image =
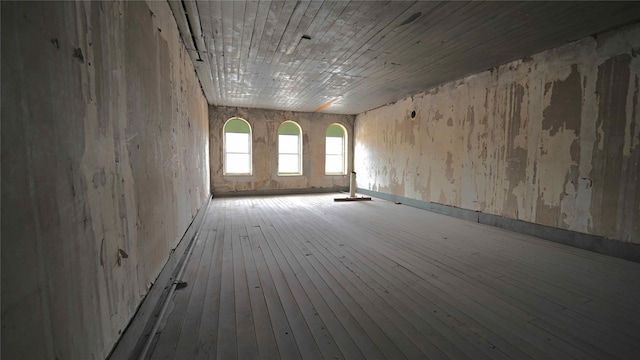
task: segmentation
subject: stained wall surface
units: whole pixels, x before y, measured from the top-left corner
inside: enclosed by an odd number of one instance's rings
[[[209,195],[208,122],[207,106],[190,59],[181,41],[167,2],[2,2],[2,359],[105,359],[197,212]]]
[[[638,101],[640,86],[640,25],[588,38],[443,85],[398,102],[358,115],[355,124],[355,169],[358,174],[358,187],[390,194],[467,209],[600,236],[627,242],[640,243],[640,105]]]
[[[325,175],[325,137],[327,127],[335,123],[341,124],[347,130],[348,144],[348,169],[351,170],[353,128],[354,116],[256,109],[212,106],[210,112],[211,176],[213,195],[247,192],[293,191],[302,189],[337,188],[348,186],[349,178],[345,175]],[[239,117],[249,122],[252,132],[253,173],[249,176],[224,175],[223,129],[225,122],[233,117]],[[278,153],[278,127],[286,120],[295,121],[301,127],[303,136],[303,160],[302,164],[303,174],[299,176],[278,176]]]

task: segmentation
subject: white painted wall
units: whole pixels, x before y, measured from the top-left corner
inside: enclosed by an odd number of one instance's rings
[[[638,101],[640,77],[640,27],[636,27],[588,38],[443,85],[398,102],[360,114],[356,117],[354,161],[359,187],[390,194],[443,204],[640,244],[640,106]]]
[[[119,2],[2,2],[2,359],[101,359],[107,356],[188,226],[209,195],[208,122],[207,105],[189,57],[181,41],[167,2]]]
[[[279,191],[290,191],[310,189],[340,189],[349,185],[349,175],[325,175],[325,143],[327,127],[337,122],[347,129],[348,145],[348,169],[351,169],[353,128],[354,116],[329,114],[228,107],[211,107],[210,109],[210,148],[212,188],[214,195],[219,194],[240,193],[250,191],[260,192]],[[253,131],[253,174],[248,176],[224,175],[223,129],[225,122],[233,117],[239,117],[248,121]],[[278,176],[278,127],[286,120],[295,121],[302,128],[303,143],[302,176]]]

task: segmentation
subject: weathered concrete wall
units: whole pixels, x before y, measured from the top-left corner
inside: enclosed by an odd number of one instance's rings
[[[640,243],[640,105],[638,101],[640,77],[640,25],[625,30],[586,39],[444,85],[384,107],[360,114],[355,122],[355,169],[358,173],[358,187],[438,203],[629,242]]]
[[[190,59],[179,39],[177,28],[167,2],[2,2],[2,359],[101,359],[107,356],[192,219],[209,194],[207,106]]]
[[[214,194],[226,194],[238,192],[267,192],[277,190],[281,191],[318,188],[332,188],[348,186],[349,181],[348,176],[325,176],[325,139],[327,127],[334,123],[342,124],[347,130],[348,142],[348,170],[352,169],[352,145],[354,116],[317,113],[304,113],[285,111],[211,106],[209,111],[210,129],[211,186]],[[249,176],[224,176],[223,171],[223,127],[226,121],[233,117],[240,117],[249,122],[253,132],[253,174]],[[278,126],[286,120],[296,121],[301,127],[303,135],[303,176],[278,176],[277,171],[278,148],[277,137]]]

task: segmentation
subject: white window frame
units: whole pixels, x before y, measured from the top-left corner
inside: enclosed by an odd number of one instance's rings
[[[244,119],[236,117],[234,117],[227,120],[224,125],[222,130],[223,136],[223,176],[251,176],[253,171],[252,162],[252,156],[253,158],[252,149],[252,129],[250,123]],[[228,123],[235,120],[243,121],[247,125],[249,129],[248,138],[248,153],[244,152],[239,153],[235,152],[231,152],[227,151],[227,132],[226,130]],[[227,154],[235,154],[248,155],[249,167],[249,172],[229,172],[227,168]]]
[[[297,123],[293,121],[289,120],[282,122],[278,128],[278,142],[277,146],[278,155],[277,172],[278,176],[299,176],[303,175],[303,142],[302,144],[303,135],[301,126]],[[295,125],[298,129],[298,153],[282,153],[280,150],[280,145],[281,137],[280,130],[282,126],[289,123]],[[298,155],[298,172],[281,172],[280,155]],[[287,135],[286,133],[282,135]]]
[[[348,164],[347,162],[348,156],[347,150],[348,152],[348,133],[345,127],[339,123],[335,123],[328,126],[327,129],[332,126],[336,126],[340,127],[343,133],[343,138],[342,136],[343,141],[342,148],[342,168],[343,168],[342,172],[328,172],[326,167],[327,165],[327,158],[331,155],[335,156],[341,154],[328,154],[327,151],[326,144],[328,136],[327,137],[325,131],[325,175],[330,176],[342,175],[346,175],[348,171]]]

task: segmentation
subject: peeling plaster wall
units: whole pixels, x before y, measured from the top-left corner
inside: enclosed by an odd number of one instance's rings
[[[380,192],[477,211],[627,242],[640,243],[640,106],[638,102],[640,84],[640,25],[615,32],[588,38],[443,85],[398,102],[358,115],[355,124],[355,170],[358,174],[358,187]]]
[[[335,188],[349,186],[349,176],[325,175],[325,139],[327,127],[334,123],[342,124],[347,130],[348,142],[348,169],[352,169],[352,145],[354,116],[317,113],[302,113],[298,112],[211,106],[209,112],[210,123],[211,165],[211,185],[214,195],[252,191],[257,192],[286,191],[317,188]],[[253,172],[252,176],[225,176],[223,164],[223,128],[226,121],[233,117],[242,118],[249,122],[252,128]],[[278,148],[277,139],[278,126],[286,120],[296,121],[302,129],[303,139],[303,176],[278,176],[277,171]]]
[[[105,359],[197,212],[209,195],[208,122],[207,105],[187,52],[181,42],[175,21],[166,2],[2,2],[2,355],[5,359]]]

